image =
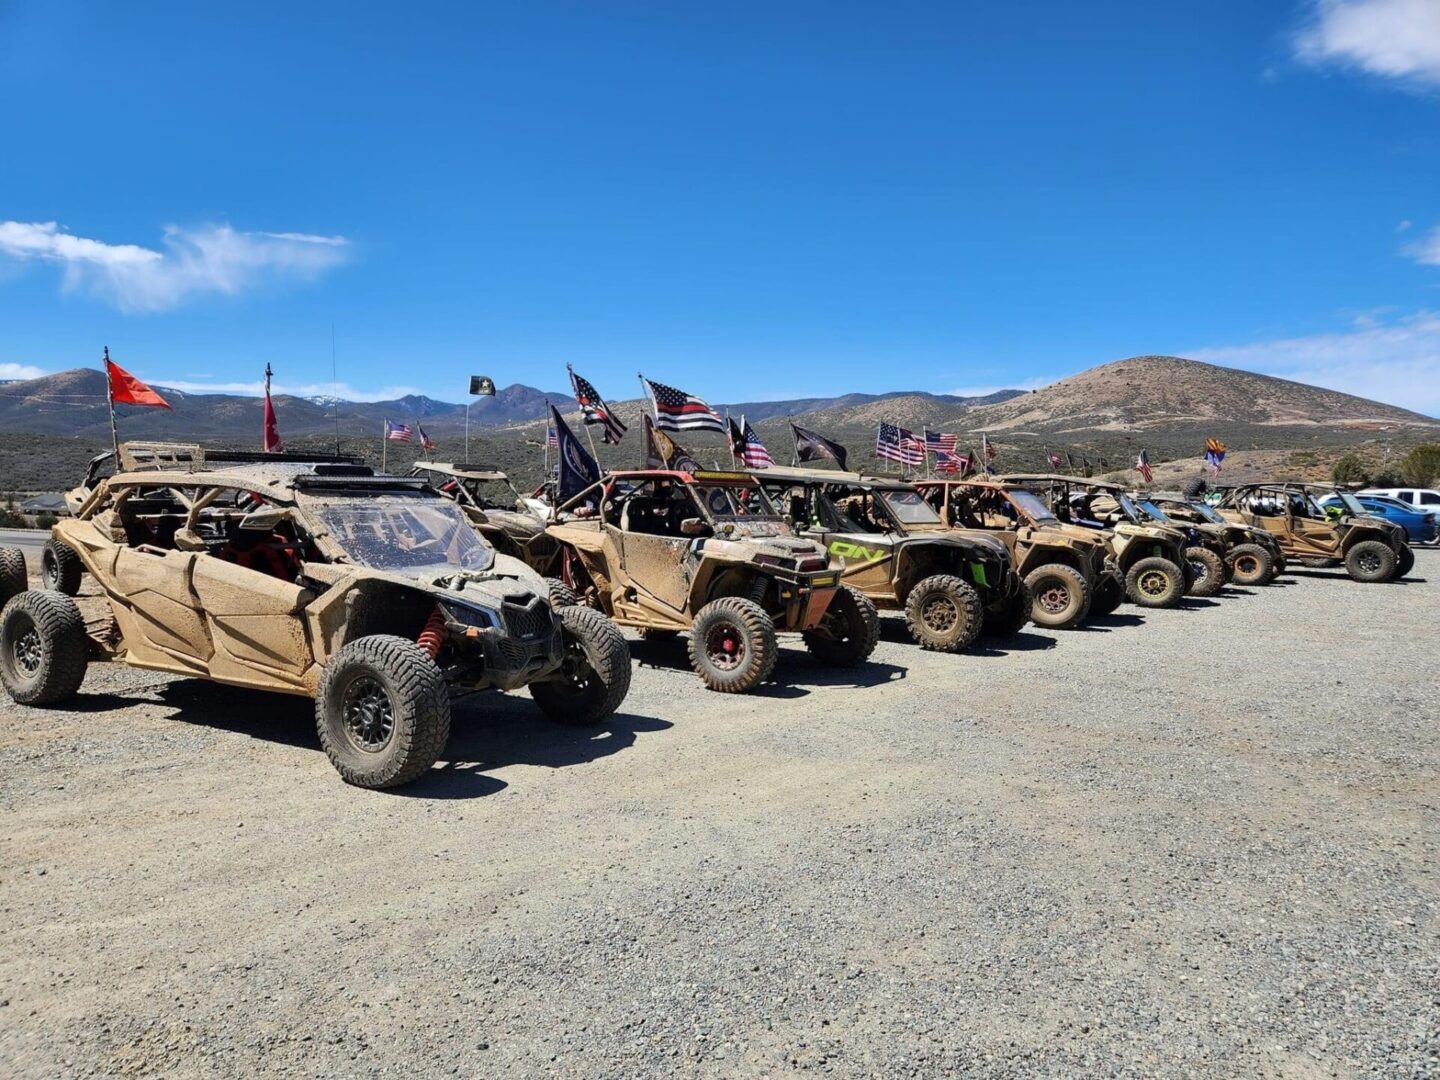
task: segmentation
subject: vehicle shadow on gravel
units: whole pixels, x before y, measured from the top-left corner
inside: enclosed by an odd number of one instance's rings
[[[1326,569],[1322,568],[1306,568],[1292,569],[1286,568],[1285,575],[1298,577],[1347,582],[1353,581],[1343,568]],[[1426,584],[1429,579],[1414,576],[1413,572],[1408,576],[1401,579],[1382,582],[1386,585],[1409,585]],[[1354,584],[1369,584],[1361,581]]]
[[[1064,632],[1069,633],[1092,633],[1097,632],[1106,633],[1121,628],[1138,627],[1145,623],[1145,618],[1138,614],[1127,612],[1118,612],[1105,615],[1090,615],[1079,625]]]
[[[782,647],[779,652],[772,679],[750,692],[760,696],[790,698],[808,695],[814,687],[869,687],[905,678],[907,670],[897,665],[870,660],[854,668],[827,666],[816,661],[802,648]],[[632,657],[641,667],[692,674],[685,639],[679,636],[672,638],[628,641]]]
[[[674,726],[666,720],[621,711],[594,726],[571,727],[548,720],[524,692],[513,695],[483,692],[453,701],[451,734],[437,767],[406,787],[390,790],[387,794],[436,799],[476,798],[503,790],[508,784],[485,771],[521,764],[558,768],[593,761],[632,747],[641,733],[662,731]],[[315,730],[314,702],[302,697],[242,690],[196,679],[183,679],[159,686],[157,695],[168,720],[237,734],[324,755]],[[73,711],[97,713],[134,707],[138,702],[134,695],[81,694],[68,707]]]

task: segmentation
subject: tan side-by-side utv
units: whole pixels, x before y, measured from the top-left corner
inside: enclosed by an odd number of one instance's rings
[[[1109,562],[1105,538],[1090,530],[1064,527],[1036,495],[1018,486],[991,479],[918,479],[916,487],[947,524],[962,528],[987,530],[1006,544],[1016,568],[1026,584],[1032,601],[1031,618],[1038,625],[1053,629],[1069,629],[1080,625],[1090,614],[1109,614],[1124,600],[1124,582],[1117,568]]]
[[[1232,583],[1242,586],[1267,585],[1282,573],[1287,565],[1285,557],[1274,537],[1263,529],[1229,520],[1203,501],[1175,491],[1151,491],[1139,497],[1142,508],[1149,504],[1155,506],[1171,519],[1200,527],[1209,526],[1219,530],[1225,544],[1225,559]]]
[[[184,464],[115,474],[91,487],[75,517],[55,524],[51,539],[95,578],[102,595],[84,598],[88,612],[62,591],[27,591],[22,558],[18,582],[13,571],[18,549],[0,549],[0,680],[16,703],[42,705],[64,701],[77,693],[90,660],[104,660],[242,687],[313,697],[320,742],[345,781],[365,787],[390,787],[413,780],[429,769],[444,749],[451,724],[451,692],[528,689],[542,712],[564,723],[594,723],[613,713],[628,692],[631,668],[625,637],[598,613],[578,608],[552,609],[543,580],[520,561],[495,553],[456,506],[417,479],[377,476],[360,464],[253,455],[251,462],[209,461],[197,447]]]
[[[614,472],[558,506],[547,532],[563,546],[564,578],[582,603],[594,606],[619,623],[653,637],[687,633],[690,663],[706,686],[720,692],[746,692],[770,675],[777,657],[776,631],[799,632],[816,660],[839,666],[856,666],[868,658],[878,641],[879,623],[874,606],[862,594],[841,584],[819,544],[796,537],[751,476],[740,472],[639,470]]]
[[[1266,530],[1274,539],[1286,557],[1306,565],[1325,566],[1343,565],[1352,580],[1369,583],[1384,582],[1405,576],[1414,566],[1414,555],[1399,526],[1370,515],[1353,496],[1330,485],[1285,482],[1281,483],[1255,483],[1221,490],[1217,509],[1226,519]],[[1318,504],[1317,496],[1337,494],[1344,510],[1334,517]]]
[[[1191,584],[1191,574],[1185,554],[1186,537],[1183,531],[1149,522],[1120,485],[1062,474],[1011,474],[1000,479],[1036,493],[1064,526],[1092,531],[1104,537],[1112,564],[1125,580],[1126,596],[1132,602],[1143,607],[1166,608],[1178,605]],[[1112,508],[1102,518],[1091,509],[1097,496]]]
[[[989,534],[948,527],[912,484],[901,479],[814,468],[771,467],[752,474],[777,501],[798,533],[822,544],[840,569],[843,581],[867,595],[879,608],[903,611],[910,635],[924,648],[952,652],[970,647],[987,623],[999,633],[1014,633],[1028,621],[1031,605],[1023,582],[1015,572],[1005,545]]]

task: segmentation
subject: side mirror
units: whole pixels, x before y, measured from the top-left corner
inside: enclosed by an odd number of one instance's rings
[[[269,533],[274,531],[276,526],[288,519],[289,511],[283,508],[268,508],[246,514],[239,523],[238,528],[243,531],[252,531]]]
[[[685,536],[691,536],[691,537],[704,535],[706,528],[704,521],[699,518],[694,517],[684,519],[680,524],[680,533]]]

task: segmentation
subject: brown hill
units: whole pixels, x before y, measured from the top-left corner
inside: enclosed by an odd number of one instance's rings
[[[1141,356],[1098,366],[1021,397],[970,411],[965,420],[973,429],[992,431],[1020,430],[1057,434],[1077,432],[1168,430],[1216,423],[1290,427],[1305,426],[1372,428],[1437,424],[1433,419],[1403,409],[1332,390],[1172,356]]]

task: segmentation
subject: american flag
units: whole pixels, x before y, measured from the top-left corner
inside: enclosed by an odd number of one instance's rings
[[[672,387],[646,379],[652,393],[655,410],[655,423],[658,428],[669,430],[712,430],[724,433],[726,429],[723,420],[701,399]]]
[[[554,449],[558,449],[559,442],[557,433],[553,425],[547,428],[546,444],[548,448]]]
[[[1046,456],[1048,461],[1052,468],[1058,469],[1061,468],[1064,462],[1060,454],[1055,452],[1049,452],[1047,449]]]
[[[907,465],[917,466],[922,464],[924,459],[924,443],[915,437],[911,431],[882,421],[878,429],[876,447],[877,456]]]
[[[391,422],[386,419],[385,424],[385,438],[392,441],[411,442],[413,438],[413,431],[410,426]]]
[[[420,444],[424,450],[434,450],[435,444],[431,438],[424,432],[423,427],[417,424],[416,429],[419,435]]]
[[[958,449],[958,435],[954,434],[931,432],[928,428],[924,428],[924,440],[926,450],[934,454],[947,453],[953,455]]]
[[[755,469],[769,468],[775,464],[774,460],[762,443],[751,425],[742,417],[741,423],[742,439],[739,450],[739,455],[742,461],[748,468]]]
[[[591,383],[576,373],[567,365],[575,396],[581,408],[584,421],[587,425],[600,424],[604,426],[602,441],[612,444],[619,444],[628,428],[616,417]]]
[[[960,474],[962,466],[961,456],[954,452],[939,450],[935,452],[935,472],[944,475]]]
[[[1147,450],[1142,448],[1139,453],[1135,467],[1147,484],[1153,482],[1153,470],[1150,464]]]
[[[988,439],[988,438],[983,432],[981,437],[982,445],[982,452],[987,461],[993,461],[997,456],[997,451],[994,445]]]

